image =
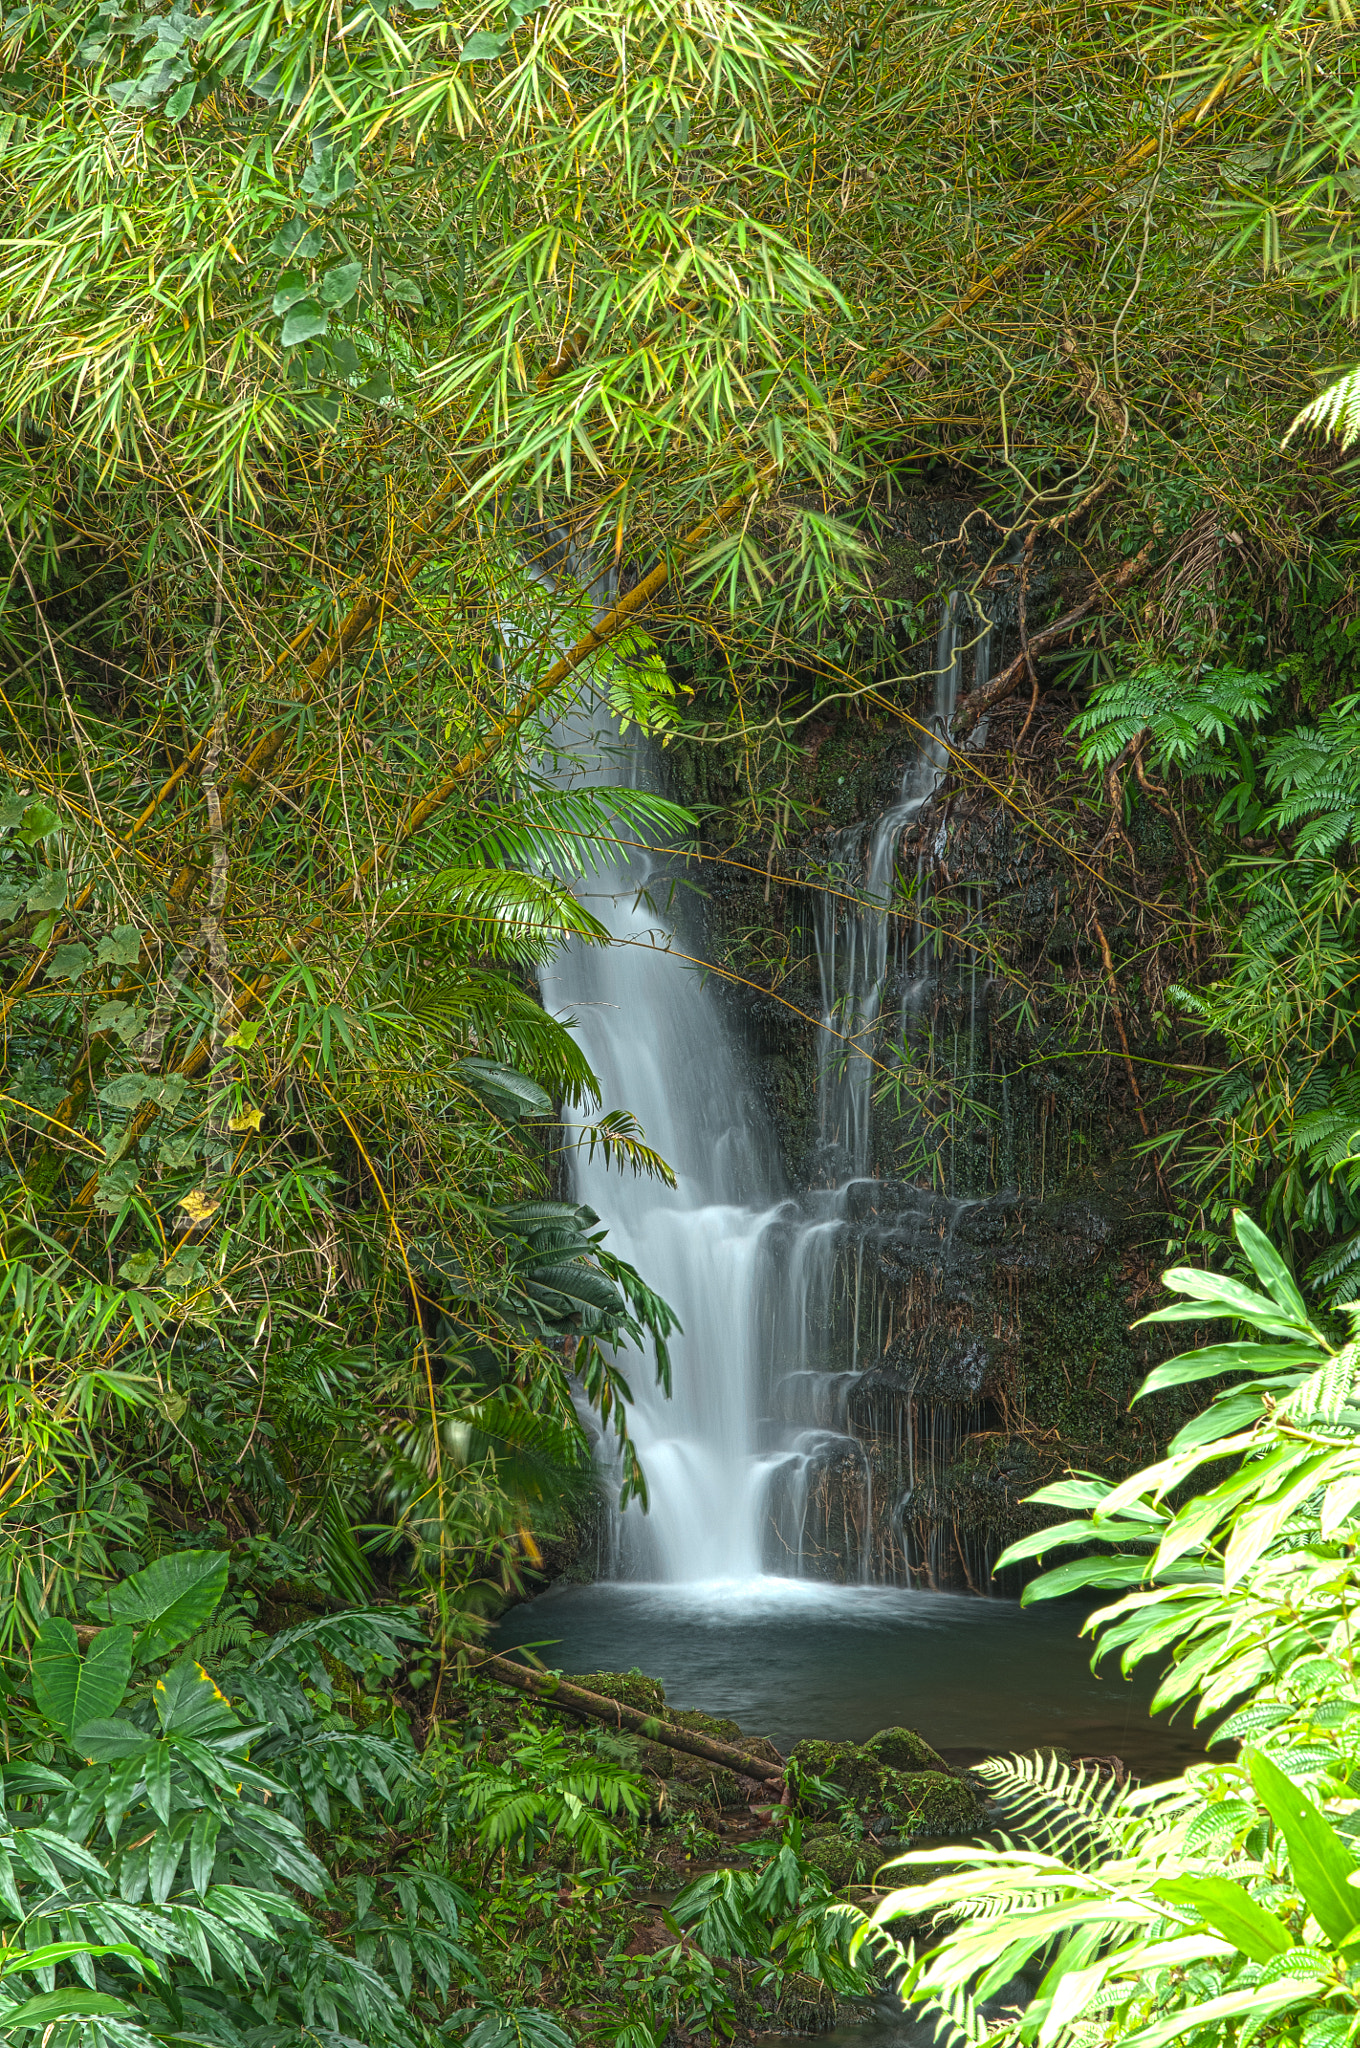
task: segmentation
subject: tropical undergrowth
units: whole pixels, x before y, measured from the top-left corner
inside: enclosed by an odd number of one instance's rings
[[[608,1731],[569,1731],[490,1686],[446,1680],[441,1714],[428,1637],[415,1611],[396,1606],[315,1616],[270,1635],[253,1625],[248,1577],[222,1552],[180,1547],[114,1584],[81,1581],[75,1621],[49,1615],[26,1657],[5,1658],[0,1813],[0,2030],[6,2039],[135,2048],[188,2036],[230,2048],[262,2040],[357,2039],[408,2048],[467,2039],[476,2048],[563,2048],[577,2036],[647,2048],[677,2026],[723,2034],[794,1999],[864,1988],[821,1874],[800,1856],[797,1824],[721,1876],[686,1885],[687,1865],[718,1847],[695,1810],[678,1827],[663,1814],[664,1789]],[[646,1896],[659,1881],[671,1903],[663,1917]]]
[[[1035,2043],[1289,2040],[1316,2044],[1352,2041],[1359,2027],[1356,1747],[1360,1716],[1353,1631],[1360,1431],[1354,1334],[1311,1315],[1283,1259],[1242,1214],[1235,1234],[1254,1285],[1186,1267],[1165,1275],[1179,1299],[1152,1320],[1228,1326],[1221,1338],[1162,1365],[1148,1384],[1213,1384],[1215,1396],[1154,1465],[1118,1484],[1076,1474],[1037,1497],[1068,1517],[1015,1547],[1011,1557],[1078,1553],[1029,1587],[1030,1601],[1082,1590],[1107,1598],[1085,1626],[1125,1670],[1150,1660],[1164,1672],[1153,1706],[1184,1705],[1212,1729],[1211,1759],[1162,1784],[1122,1783],[1107,1770],[1037,1758],[996,1759],[981,1770],[1004,1816],[991,1843],[903,1862],[909,1883],[884,1901],[858,1938],[895,1957],[905,1998],[936,2013],[945,2039]],[[906,1915],[916,1931],[904,1947],[888,1929]]]

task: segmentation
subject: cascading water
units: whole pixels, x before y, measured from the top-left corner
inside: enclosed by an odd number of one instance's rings
[[[674,1192],[655,1181],[625,1183],[579,1147],[573,1155],[574,1192],[607,1222],[611,1242],[677,1310],[685,1333],[673,1343],[674,1393],[668,1401],[652,1382],[649,1361],[633,1362],[631,1428],[649,1485],[649,1513],[632,1508],[613,1521],[611,1574],[672,1582],[747,1579],[765,1572],[939,1581],[931,1537],[913,1553],[902,1499],[919,1501],[962,1427],[908,1398],[895,1404],[896,1455],[876,1493],[874,1458],[862,1439],[855,1404],[883,1347],[882,1308],[862,1301],[864,1239],[854,1237],[859,1190],[872,1189],[872,1082],[881,1065],[887,994],[897,979],[900,1025],[923,1000],[936,953],[927,925],[929,860],[918,862],[915,922],[901,932],[892,905],[902,841],[938,789],[948,760],[946,741],[970,646],[975,686],[986,677],[991,628],[956,592],[947,598],[936,648],[933,711],[893,804],[874,825],[839,835],[831,854],[855,905],[828,896],[819,908],[816,934],[822,996],[818,1098],[822,1169],[834,1184],[799,1201],[782,1199],[772,1131],[749,1089],[714,995],[686,963],[683,939],[649,894],[668,888],[665,860],[639,850],[592,878],[589,903],[614,938],[611,947],[567,946],[543,978],[543,997],[572,1027],[602,1085],[606,1104],[630,1107],[678,1176]],[[605,729],[568,736],[573,772],[597,783],[648,777],[648,755]]]
[[[886,1440],[877,1417],[856,1408],[856,1392],[886,1347],[880,1305],[865,1301],[863,1210],[874,1208],[873,1084],[892,1056],[886,1007],[897,983],[896,1038],[904,1044],[934,985],[938,949],[929,926],[930,856],[918,852],[911,924],[893,914],[902,841],[925,811],[945,775],[950,722],[963,685],[965,656],[972,648],[974,689],[988,679],[992,628],[987,619],[957,590],[945,600],[935,653],[933,710],[893,803],[872,826],[853,826],[832,840],[832,885],[814,907],[822,1006],[818,1087],[819,1166],[836,1187],[809,1198],[795,1223],[771,1235],[766,1285],[776,1360],[784,1367],[775,1402],[786,1431],[765,1457],[770,1547],[802,1574],[816,1562],[864,1580],[918,1575],[939,1584],[943,1564],[930,1494],[934,1473],[956,1453],[961,1424],[904,1387],[893,1401],[886,1479],[875,1504],[874,1461],[860,1431],[876,1445]],[[907,1529],[913,1504],[929,1535],[913,1548]],[[973,973],[970,1060],[976,1056],[978,994]]]
[[[816,900],[815,932],[822,1004],[819,1046],[818,1119],[824,1169],[837,1180],[863,1176],[870,1168],[872,1090],[883,1000],[891,973],[901,964],[918,1000],[934,949],[924,923],[929,883],[929,863],[919,857],[915,893],[916,911],[902,963],[892,957],[893,908],[899,851],[903,837],[938,788],[948,763],[947,734],[962,685],[965,642],[960,620],[975,624],[960,592],[946,598],[936,647],[933,712],[915,753],[906,767],[897,799],[869,829],[859,823],[832,837],[830,887]],[[991,627],[982,619],[973,628],[975,688],[987,680]]]
[[[620,1576],[674,1581],[753,1576],[761,1567],[751,1481],[760,1375],[757,1272],[762,1234],[775,1180],[772,1141],[746,1086],[715,1000],[685,963],[683,943],[647,894],[667,884],[659,862],[640,849],[591,879],[589,903],[615,940],[609,947],[568,946],[542,978],[544,1000],[569,1018],[610,1105],[626,1104],[678,1176],[675,1191],[654,1180],[625,1183],[578,1147],[572,1164],[575,1190],[609,1225],[611,1248],[630,1259],[679,1314],[684,1333],[672,1341],[674,1396],[666,1400],[641,1357],[628,1376],[634,1397],[629,1422],[649,1486],[649,1513],[631,1507],[615,1524],[613,1570]],[[618,781],[607,732],[571,749],[592,781]],[[631,776],[644,777],[647,759],[638,746],[622,750]]]

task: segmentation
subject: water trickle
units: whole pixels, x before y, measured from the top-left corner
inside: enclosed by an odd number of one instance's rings
[[[976,679],[987,675],[992,628],[954,591],[945,601],[935,652],[933,709],[892,804],[869,829],[862,822],[832,836],[827,889],[816,898],[814,925],[822,1005],[818,1053],[818,1124],[823,1174],[834,1182],[871,1171],[872,1097],[884,994],[899,963],[906,967],[905,1007],[918,1007],[930,979],[937,948],[928,926],[930,862],[924,851],[918,855],[914,894],[915,912],[905,944],[905,962],[897,960],[894,911],[901,841],[939,787],[948,764],[948,728],[961,691],[966,651],[973,648]]]

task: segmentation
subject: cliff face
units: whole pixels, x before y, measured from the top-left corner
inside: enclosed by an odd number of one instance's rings
[[[1051,691],[1016,741],[1030,692],[922,773],[920,759],[949,660],[956,694],[977,686],[1016,646],[1014,578],[1000,572],[979,603],[953,599],[952,628],[905,651],[902,671],[922,676],[916,687],[805,712],[781,761],[785,789],[777,842],[742,829],[744,764],[731,753],[681,742],[666,752],[671,789],[704,819],[698,945],[720,973],[730,1014],[776,1134],[791,1203],[771,1246],[770,1311],[778,1333],[767,1400],[771,1438],[797,1447],[772,1488],[768,1561],[773,1569],[987,1591],[998,1551],[1037,1518],[1023,1497],[1067,1467],[1117,1471],[1149,1460],[1183,1414],[1175,1396],[1130,1408],[1131,1397],[1165,1341],[1128,1326],[1152,1306],[1168,1233],[1165,1193],[1139,1147],[1146,1127],[1102,977],[1101,941],[1118,943],[1121,926],[1087,902],[1052,800],[1079,779],[1065,734],[1071,703]],[[898,577],[924,532],[958,528],[959,507],[935,502],[907,520]],[[946,620],[949,589],[924,590],[914,587],[919,614]],[[1130,1012],[1125,1038],[1149,1044],[1147,1018]]]

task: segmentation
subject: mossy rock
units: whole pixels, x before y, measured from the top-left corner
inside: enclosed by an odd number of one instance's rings
[[[873,1807],[881,1803],[884,1778],[882,1763],[864,1748],[853,1743],[806,1740],[796,1744],[789,1759],[805,1773],[816,1777],[844,1792],[858,1806]]]
[[[802,1853],[805,1860],[821,1871],[833,1889],[840,1890],[858,1879],[865,1861],[863,1845],[855,1842],[836,1830],[827,1830],[814,1833],[804,1841]]]
[[[649,1714],[661,1717],[666,1715],[665,1691],[660,1682],[638,1671],[624,1673],[601,1671],[567,1678],[568,1683]]]
[[[709,1714],[700,1710],[671,1710],[666,1717],[672,1725],[741,1747],[745,1739],[740,1725],[734,1720]]]
[[[948,1774],[948,1766],[918,1732],[904,1727],[893,1727],[879,1731],[862,1747],[883,1766],[901,1772],[938,1772]]]
[[[690,1818],[698,1820],[701,1825],[711,1829],[715,1826],[719,1816],[717,1806],[706,1788],[675,1778],[667,1781],[665,1788],[666,1795],[660,1817],[664,1825],[681,1826]]]
[[[708,1801],[719,1808],[737,1808],[747,1805],[748,1796],[734,1773],[726,1768],[680,1752],[672,1752],[674,1762],[669,1782],[685,1784],[701,1790]]]
[[[813,2035],[828,2033],[836,2026],[839,2015],[837,1999],[825,1983],[803,1972],[794,1972],[786,1982],[774,2010],[775,2016],[783,2029],[794,2034]]]
[[[975,1833],[982,1820],[982,1803],[976,1790],[968,1779],[940,1771],[892,1772],[887,1789],[905,1827],[915,1836],[937,1836]]]

